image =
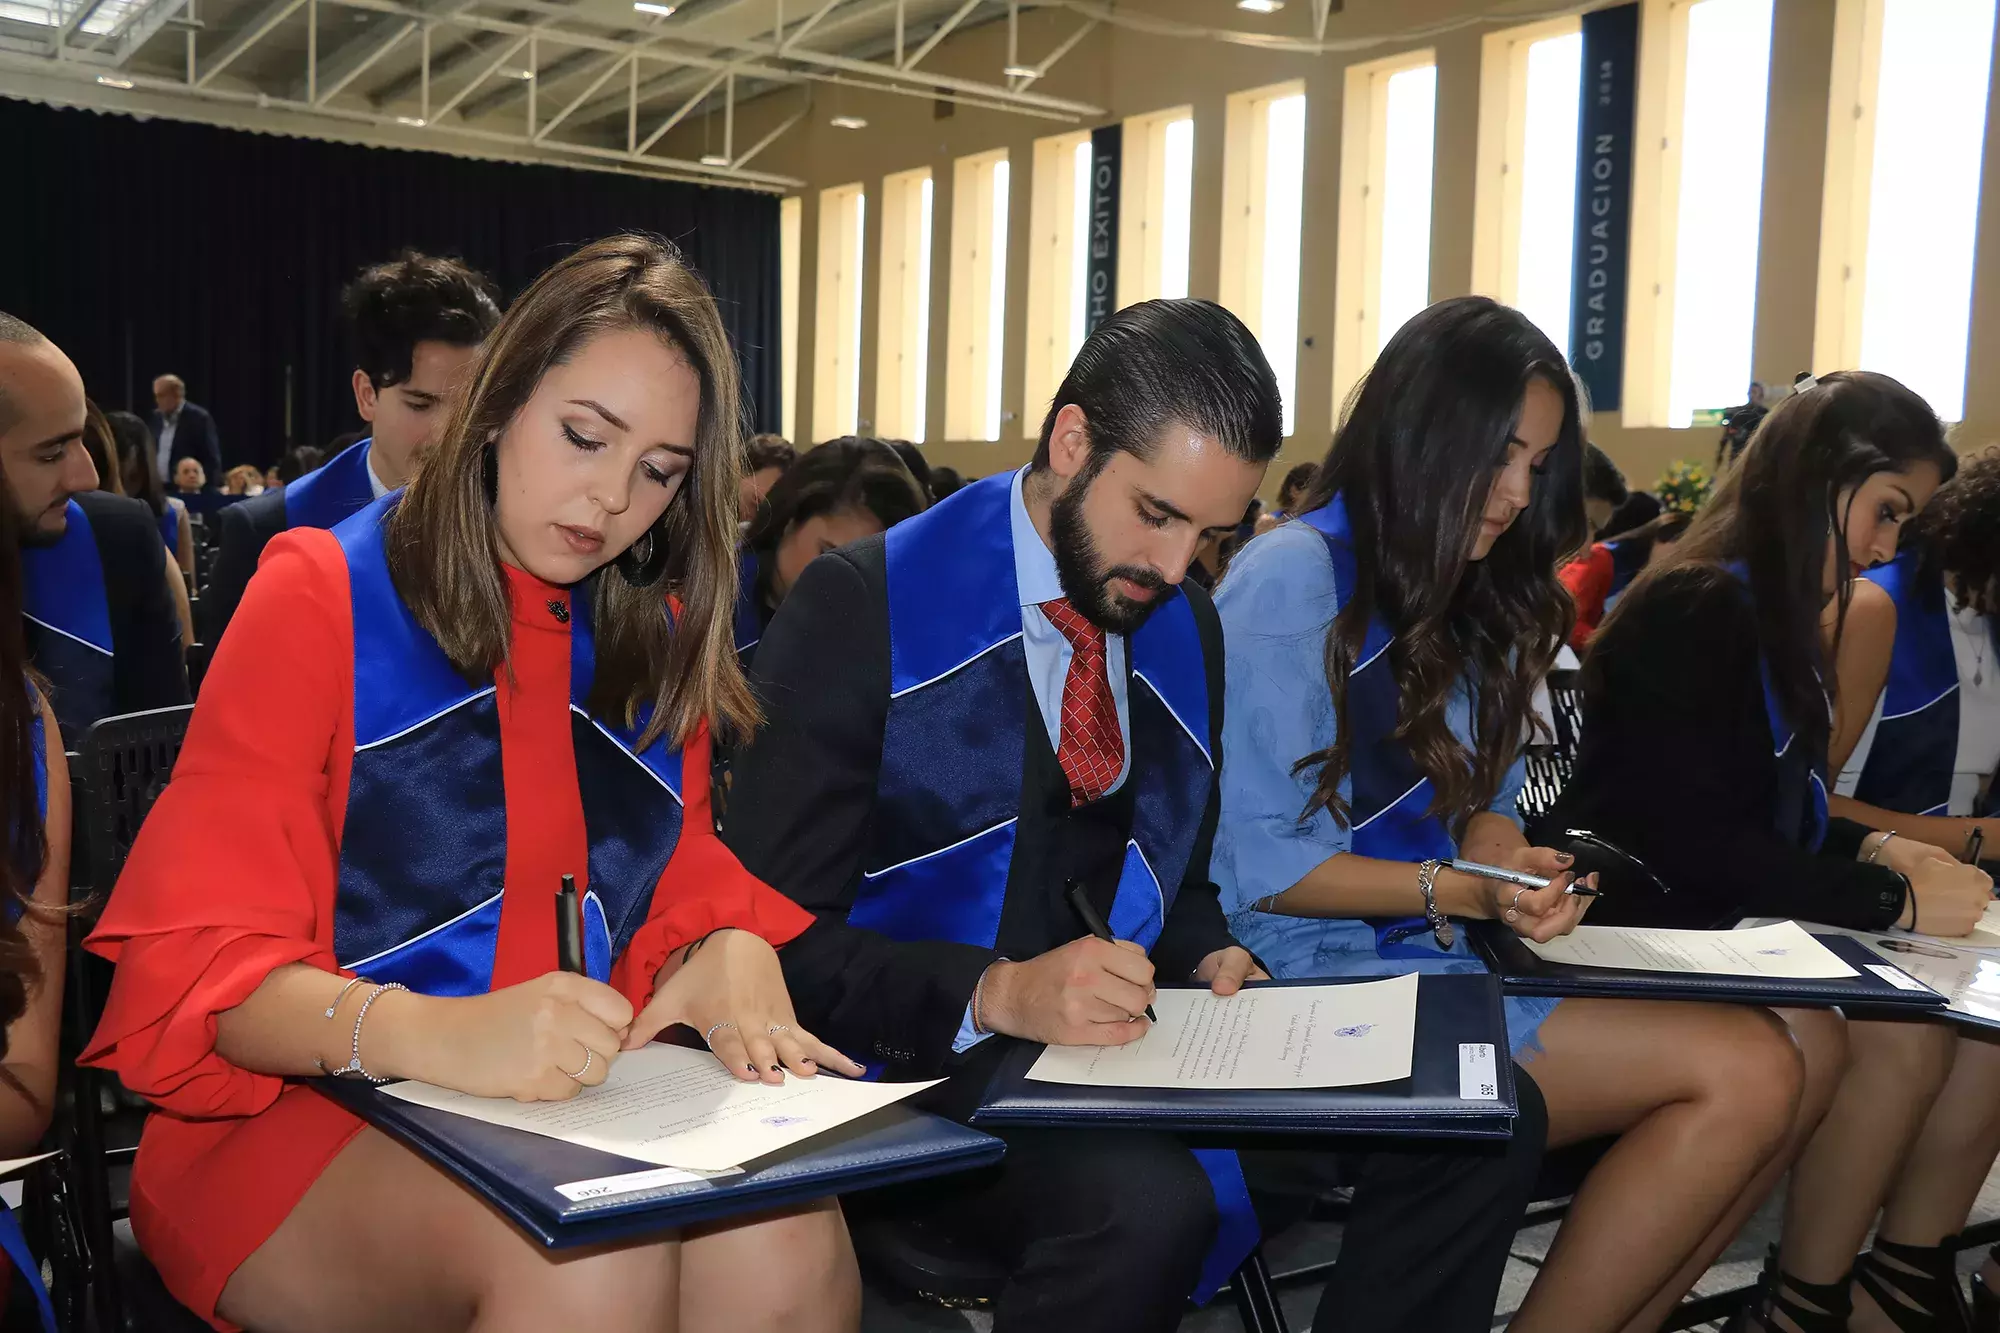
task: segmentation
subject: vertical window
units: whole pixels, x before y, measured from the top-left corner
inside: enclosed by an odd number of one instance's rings
[[[1273,369],[1284,404],[1284,430],[1292,430],[1298,341],[1298,302],[1305,139],[1305,102],[1302,85],[1296,82],[1233,95],[1227,105],[1221,300],[1252,329]]]
[[[926,429],[933,184],[929,169],[915,169],[886,177],[883,184],[875,431],[882,437],[924,442]]]
[[[1349,67],[1345,78],[1336,291],[1333,388],[1336,419],[1347,396],[1396,329],[1429,303],[1432,181],[1435,128],[1436,76],[1434,52],[1422,50]]]
[[[1686,428],[1696,411],[1741,403],[1751,374],[1773,0],[1645,0],[1641,21],[1632,195],[1623,421],[1626,426]]]
[[[781,431],[786,440],[797,439],[798,343],[801,288],[800,278],[803,200],[797,197],[781,199],[779,236],[780,270],[781,366],[780,371]]]
[[[1772,11],[1772,0],[1703,0],[1688,11],[1673,309],[1672,361],[1667,425],[1689,427],[1695,409],[1728,407],[1742,401],[1751,373]]]
[[[861,298],[864,259],[865,195],[861,185],[854,184],[823,190],[820,201],[813,426],[814,441],[857,433],[859,417]]]
[[[1896,377],[1924,396],[1942,419],[1963,419],[1972,281],[1995,9],[1993,0],[1841,0],[1837,14],[1814,362],[1823,371],[1862,365]]]
[[[1087,306],[1092,153],[1088,131],[1051,136],[1035,142],[1033,165],[1024,401],[1021,425],[1023,435],[1038,435],[1041,420],[1084,337]]]
[[[1003,366],[1009,165],[1005,149],[961,159],[954,166],[949,319],[950,350],[946,382],[946,433],[953,440],[999,439]]]
[[[1488,35],[1483,42],[1479,146],[1474,228],[1474,290],[1521,309],[1567,356],[1575,233],[1576,174],[1582,91],[1582,40],[1580,20],[1572,16]]]
[[[1192,189],[1193,122],[1190,108],[1179,107],[1124,121],[1119,214],[1118,305],[1123,306],[1150,299],[1186,297],[1188,288],[1188,259]]]

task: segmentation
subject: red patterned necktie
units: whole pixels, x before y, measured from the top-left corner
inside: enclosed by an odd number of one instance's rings
[[[1070,785],[1073,806],[1096,801],[1115,785],[1124,763],[1124,749],[1115,702],[1108,676],[1105,633],[1063,598],[1041,604],[1040,609],[1070,643],[1073,653],[1063,686],[1057,759]]]

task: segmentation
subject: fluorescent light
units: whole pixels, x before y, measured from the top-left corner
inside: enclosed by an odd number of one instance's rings
[[[1041,72],[1035,67],[1017,64],[1003,67],[1003,75],[1007,77],[1035,79],[1041,77]]]
[[[104,86],[124,90],[133,89],[134,84],[131,80],[113,77],[106,75],[100,75],[95,78],[97,83]]]
[[[713,167],[730,167],[730,159],[723,154],[703,154],[699,160],[701,165]]]
[[[403,125],[415,127],[424,127],[427,123],[424,119],[404,116],[397,116],[396,123]]]
[[[867,120],[861,117],[849,115],[839,115],[831,118],[829,123],[832,127],[851,130],[865,129],[868,124]]]
[[[1237,8],[1245,11],[1263,14],[1275,13],[1284,7],[1284,0],[1237,0]]]
[[[507,70],[501,72],[504,77],[527,81],[533,80],[536,76],[533,70],[523,68]]]
[[[637,11],[662,17],[672,16],[677,10],[677,6],[673,4],[654,3],[649,0],[636,0],[632,7]]]

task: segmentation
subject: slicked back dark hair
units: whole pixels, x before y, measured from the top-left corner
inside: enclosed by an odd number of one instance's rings
[[[1907,530],[1903,542],[1920,550],[1919,567],[1925,575],[1948,575],[1956,580],[1962,599],[1979,613],[1990,617],[2000,613],[2000,446],[1991,446],[1962,459],[1957,473],[1937,491]]]
[[[482,342],[500,320],[497,289],[491,279],[456,260],[405,250],[394,261],[365,268],[342,292],[342,309],[350,325],[355,361],[378,390],[406,381],[411,374],[414,348],[421,341],[437,341],[459,346],[474,346]]]
[[[1621,470],[1605,451],[1593,443],[1586,442],[1584,450],[1583,483],[1585,498],[1601,500],[1616,508],[1624,504],[1630,495],[1628,483]]]
[[[820,445],[800,456],[769,490],[744,539],[747,549],[772,552],[790,529],[817,516],[858,508],[870,511],[885,530],[927,508],[928,496],[894,449],[884,441],[862,437],[842,437]]]
[[[1048,467],[1055,420],[1063,407],[1075,403],[1086,415],[1091,452],[1090,475],[1095,475],[1116,451],[1146,459],[1162,430],[1175,421],[1217,438],[1228,453],[1256,464],[1268,463],[1282,443],[1282,402],[1276,379],[1254,335],[1234,314],[1211,301],[1179,299],[1146,301],[1118,311],[1085,340],[1045,416],[1033,462],[1035,471]]]

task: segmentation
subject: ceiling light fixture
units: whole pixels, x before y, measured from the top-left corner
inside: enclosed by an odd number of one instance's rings
[[[1003,75],[1007,77],[1032,79],[1041,77],[1041,71],[1034,67],[1016,64],[1003,67]]]
[[[672,4],[654,3],[649,0],[635,0],[633,8],[637,11],[662,17],[672,16],[676,11],[678,6]]]
[[[849,115],[838,115],[831,118],[829,123],[832,127],[850,130],[856,130],[865,129],[868,124],[867,120],[861,117]]]
[[[731,165],[730,160],[727,156],[712,153],[702,155],[699,160],[701,165],[712,167],[727,167]]]
[[[396,123],[403,125],[415,127],[424,127],[427,123],[425,119],[403,116],[397,116]]]
[[[526,68],[503,71],[503,76],[524,81],[532,81],[536,76],[534,71]]]
[[[1284,8],[1284,0],[1237,0],[1237,8],[1253,13],[1266,14],[1274,13]]]
[[[131,80],[113,77],[105,75],[98,75],[95,81],[102,86],[124,90],[132,89],[135,85]]]

